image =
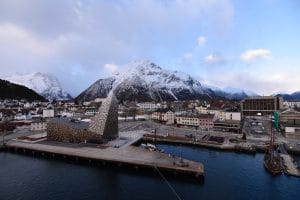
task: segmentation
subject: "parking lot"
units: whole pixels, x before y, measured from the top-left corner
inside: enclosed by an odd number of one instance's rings
[[[137,121],[119,122],[119,131],[122,132],[130,131],[143,130],[148,133],[151,134],[155,134],[155,129],[157,135],[168,136],[166,135],[173,136],[182,136],[190,138],[194,138],[199,140],[205,136],[206,135],[222,137],[241,137],[241,135],[228,132],[222,132],[210,130],[205,130],[197,129],[194,127],[188,127],[180,126],[182,127],[177,127],[174,125],[167,125],[152,121],[153,120],[149,120],[145,121]]]

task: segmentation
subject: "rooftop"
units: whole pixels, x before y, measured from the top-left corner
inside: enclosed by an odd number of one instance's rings
[[[54,118],[48,123],[56,123],[60,124],[76,129],[88,129],[89,125],[89,123],[87,122],[82,121],[70,118],[66,118],[64,117],[62,118]]]
[[[214,117],[214,115],[212,114],[198,114],[192,113],[189,113],[185,114],[175,115],[178,117],[183,117],[194,118],[198,118],[213,119]]]

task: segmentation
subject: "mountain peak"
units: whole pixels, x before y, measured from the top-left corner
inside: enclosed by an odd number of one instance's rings
[[[156,64],[148,60],[139,60],[131,62],[124,67],[127,71],[125,72],[128,74],[146,74],[144,75],[151,73],[159,71],[163,70],[162,69],[162,68]]]
[[[34,73],[20,75],[22,74],[17,74],[10,77],[7,77],[4,79],[17,84],[23,85],[35,91],[49,100],[57,99],[59,100],[70,99],[71,97],[67,92],[63,91],[60,84],[58,80],[55,76],[46,73],[36,72],[32,72]]]
[[[167,70],[162,69],[160,66],[148,60],[138,60],[140,61],[135,61],[123,66],[124,72],[118,74],[114,76],[110,80],[104,79],[99,80],[76,98],[79,100],[91,100],[98,97],[107,95],[107,91],[114,90],[119,100],[155,101],[170,100],[175,100],[194,99],[202,97],[209,98],[213,95],[211,90],[204,88],[200,83],[200,82],[188,75],[182,72]]]

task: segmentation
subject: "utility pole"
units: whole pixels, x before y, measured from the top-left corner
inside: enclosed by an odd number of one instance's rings
[[[4,139],[6,138],[4,138],[6,134],[4,131],[4,134],[2,136],[2,145],[5,146],[5,140]]]

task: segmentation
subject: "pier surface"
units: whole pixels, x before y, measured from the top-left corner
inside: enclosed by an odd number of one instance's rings
[[[281,157],[283,161],[284,168],[284,172],[288,175],[300,177],[300,170],[298,169],[297,168],[293,161],[292,157],[290,155],[286,154],[280,154]]]
[[[204,174],[204,168],[203,164],[193,161],[171,156],[167,154],[158,152],[150,152],[149,150],[138,147],[132,146],[127,146],[123,148],[115,148],[111,147],[103,148],[80,146],[63,145],[65,143],[57,144],[53,144],[45,142],[39,143],[31,143],[19,141],[12,140],[6,143],[6,147],[9,149],[21,149],[29,151],[45,153],[85,159],[105,162],[109,162],[117,164],[121,164],[130,165],[135,167],[146,168],[153,168],[158,169],[162,171],[173,172],[180,174],[184,174],[191,175],[198,177]],[[180,165],[180,164],[184,163],[184,166]]]

